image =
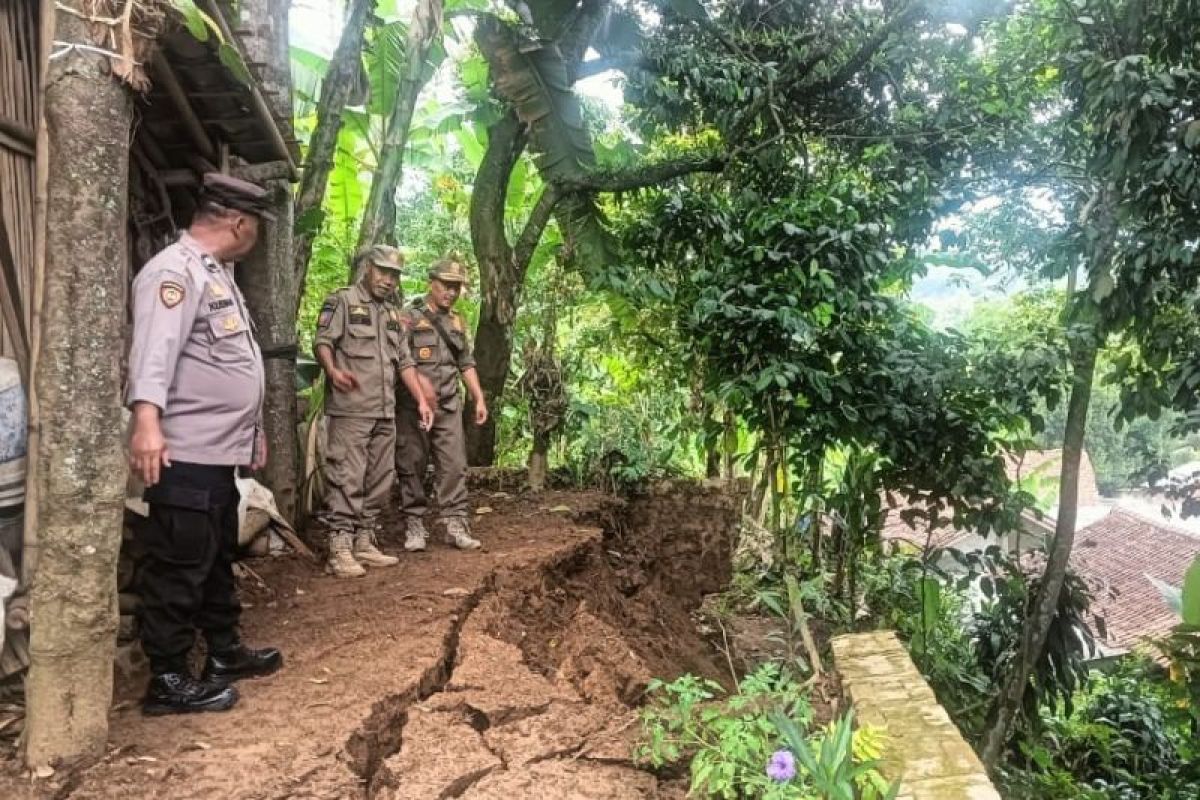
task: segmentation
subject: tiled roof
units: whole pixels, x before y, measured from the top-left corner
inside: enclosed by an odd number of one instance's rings
[[[902,518],[901,513],[920,506],[902,504],[897,507],[887,509],[884,523],[880,533],[884,542],[905,542],[923,550],[927,543],[932,547],[939,548],[951,547],[971,534],[971,531],[954,528],[948,521],[941,524],[930,533],[928,520],[923,516],[916,517],[911,524]]]
[[[1156,521],[1117,507],[1104,518],[1077,531],[1071,558],[1072,567],[1092,586],[1095,596],[1092,611],[1105,619],[1108,636],[1104,644],[1129,649],[1145,637],[1163,633],[1180,622],[1146,574],[1174,586],[1181,586],[1186,569],[1200,552],[1200,539]]]

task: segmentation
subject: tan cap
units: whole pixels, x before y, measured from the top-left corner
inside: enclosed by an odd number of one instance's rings
[[[209,172],[203,175],[200,197],[200,203],[208,202],[226,208],[245,212],[272,221],[277,217],[270,210],[268,190],[255,183],[220,173]]]
[[[437,261],[429,268],[428,276],[432,279],[436,279],[448,283],[466,284],[469,280],[466,266],[459,258],[452,256]]]
[[[355,264],[360,265],[364,263],[369,263],[379,268],[397,271],[402,271],[405,263],[404,256],[399,249],[386,245],[375,245],[359,251],[355,259]]]

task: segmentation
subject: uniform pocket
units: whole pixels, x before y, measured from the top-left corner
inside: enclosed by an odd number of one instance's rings
[[[354,358],[371,358],[377,354],[376,333],[372,326],[348,325],[346,329],[346,334],[339,343],[342,350],[347,357]]]
[[[158,561],[179,566],[193,566],[201,564],[208,558],[215,543],[211,530],[211,513],[209,491],[162,485],[147,489],[146,499],[149,503],[149,517],[143,527],[143,545]]]
[[[208,319],[212,341],[208,349],[213,360],[223,362],[238,362],[250,360],[253,356],[247,339],[250,335],[249,330],[239,313],[235,312],[210,316]]]
[[[438,334],[431,330],[418,330],[413,333],[413,357],[420,363],[435,363],[438,359]]]

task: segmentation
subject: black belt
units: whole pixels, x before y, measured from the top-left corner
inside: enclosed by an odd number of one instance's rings
[[[260,351],[263,359],[267,360],[280,359],[294,361],[298,358],[299,349],[296,343],[266,347],[260,347]]]

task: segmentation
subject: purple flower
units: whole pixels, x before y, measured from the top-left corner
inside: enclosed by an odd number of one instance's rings
[[[777,782],[784,783],[790,781],[796,774],[794,755],[788,750],[783,749],[775,752],[771,757],[766,767],[766,773],[768,777]]]

